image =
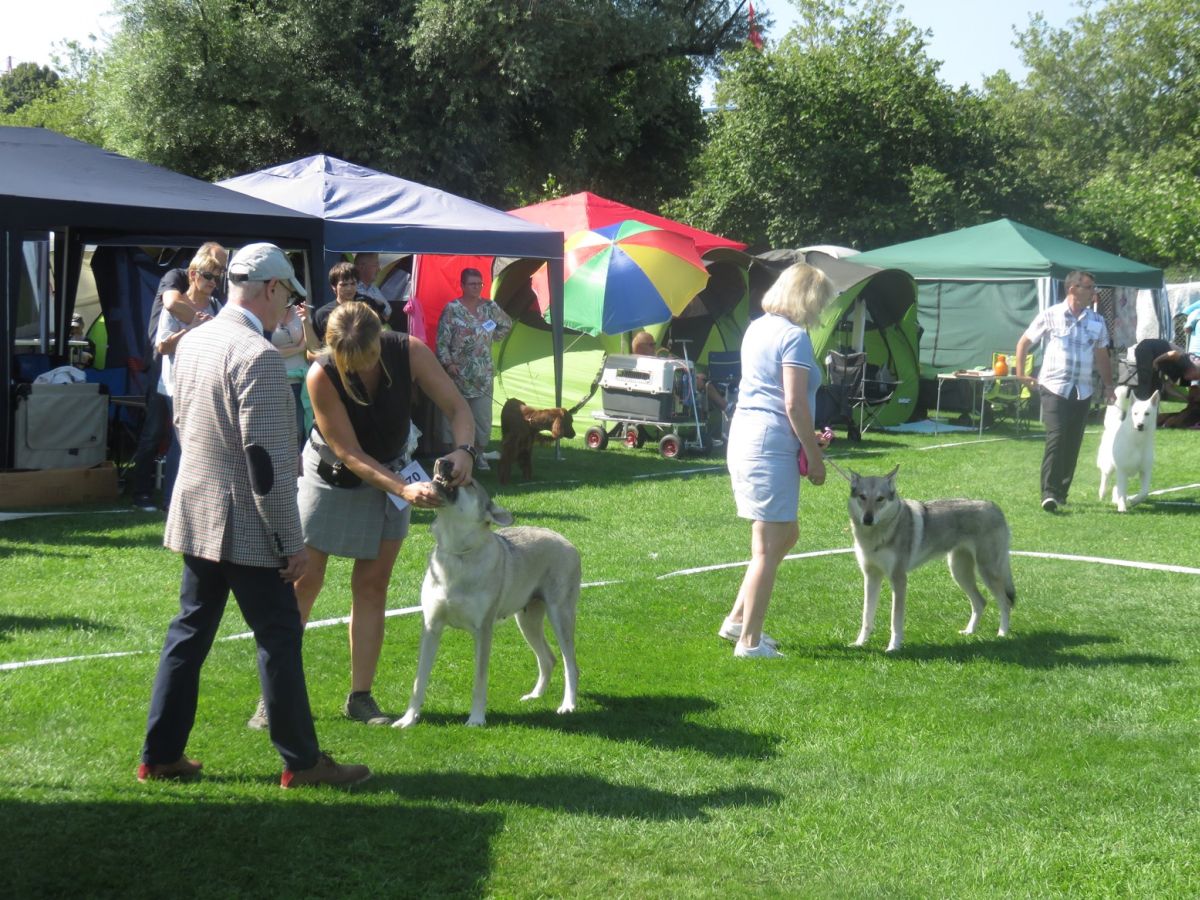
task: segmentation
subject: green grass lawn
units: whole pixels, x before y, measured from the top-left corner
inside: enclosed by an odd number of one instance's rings
[[[314,628],[305,637],[306,670],[321,743],[340,759],[371,764],[376,776],[354,792],[279,790],[280,761],[265,734],[244,728],[258,693],[252,640],[219,640],[205,668],[199,716],[188,750],[206,764],[198,783],[140,785],[133,779],[158,649],[177,602],[180,560],[161,546],[161,515],[90,511],[0,524],[0,663],[113,653],[122,655],[0,671],[0,893],[9,896],[490,896],[1183,897],[1200,895],[1200,640],[1195,525],[1200,514],[1200,434],[1160,431],[1153,488],[1181,487],[1123,515],[1096,499],[1098,426],[1089,428],[1069,506],[1057,516],[1039,510],[1040,439],[1002,430],[931,437],[869,434],[861,444],[835,443],[833,458],[864,473],[881,474],[899,462],[901,491],[910,498],[964,496],[996,500],[1012,525],[1017,600],[1010,638],[998,640],[992,604],[976,637],[960,636],[970,606],[939,561],[911,576],[905,647],[888,657],[886,603],[868,649],[850,650],[861,615],[861,578],[850,552],[793,559],[783,565],[767,622],[788,658],[777,661],[739,661],[715,634],[742,577],[750,526],[736,517],[720,459],[660,460],[651,449],[586,451],[580,441],[536,451],[536,480],[495,493],[520,522],[559,529],[582,550],[585,582],[578,618],[580,709],[560,718],[561,669],[543,700],[521,704],[536,675],[535,660],[512,623],[499,627],[492,656],[488,727],[467,729],[473,651],[467,634],[446,632],[421,723],[413,729],[368,728],[340,717],[349,674],[345,626]],[[824,488],[803,487],[798,554],[850,548],[845,484],[832,473]],[[416,666],[419,616],[391,617],[375,694],[388,711],[403,712]],[[393,579],[391,607],[415,606],[430,541],[428,514],[419,513]],[[341,617],[349,611],[348,564],[335,561],[313,618]],[[1176,572],[1023,554],[1059,554],[1185,567]],[[221,631],[228,638],[247,630],[232,603]]]

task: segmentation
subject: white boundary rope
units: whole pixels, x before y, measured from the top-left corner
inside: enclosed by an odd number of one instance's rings
[[[1078,555],[1014,550],[1013,555],[1034,558],[1067,561],[1200,576],[1200,568]],[[1,663],[0,671],[9,671],[33,667],[139,655],[158,651],[135,650]],[[748,566],[749,560],[684,569],[655,576],[659,580]],[[813,551],[786,555],[785,560],[798,560],[853,553],[853,547]],[[312,629],[347,624],[350,617],[337,617],[308,622],[306,629]],[[412,615],[421,612],[421,606],[410,606],[384,612],[389,617]],[[622,583],[618,580],[583,583],[582,588],[609,586]],[[218,640],[224,641],[243,640],[253,637],[251,631],[227,636]]]

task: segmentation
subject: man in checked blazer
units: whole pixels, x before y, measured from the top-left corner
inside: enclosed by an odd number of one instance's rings
[[[339,765],[319,749],[307,694],[301,655],[302,629],[293,586],[307,564],[296,499],[296,446],[294,400],[280,355],[264,335],[277,327],[289,305],[306,294],[284,253],[273,244],[259,243],[243,247],[229,263],[229,301],[217,317],[186,334],[176,350],[175,420],[183,455],[168,516],[164,544],[184,556],[179,612],[169,626],[154,684],[138,781],[196,778],[202,765],[183,754],[197,709],[200,669],[210,649],[231,590],[257,642],[259,673],[272,741],[286,763],[280,786],[287,788],[324,783],[349,785],[370,777],[366,765]]]

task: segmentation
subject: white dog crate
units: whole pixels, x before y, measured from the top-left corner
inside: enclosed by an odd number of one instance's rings
[[[605,360],[600,382],[604,412],[610,417],[627,417],[651,421],[670,421],[674,419],[690,419],[692,414],[686,402],[690,399],[690,385],[692,378],[690,364],[682,360],[647,356],[613,355]]]
[[[14,467],[18,469],[62,469],[91,467],[103,462],[106,456],[108,413],[108,396],[97,383],[19,385],[16,394],[14,433]]]

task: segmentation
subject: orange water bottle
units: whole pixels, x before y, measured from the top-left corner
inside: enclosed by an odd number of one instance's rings
[[[998,377],[1003,377],[1008,375],[1009,371],[1006,355],[1002,354],[997,354],[994,364],[994,374]]]

